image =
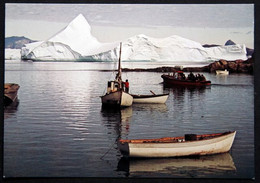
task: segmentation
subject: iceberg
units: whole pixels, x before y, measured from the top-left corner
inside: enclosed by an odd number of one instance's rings
[[[22,49],[14,49],[6,48],[5,51],[5,60],[19,60],[21,57],[21,52],[20,54],[21,50]]]
[[[111,43],[100,43],[91,33],[91,27],[83,15],[81,13],[65,27],[65,28],[49,39],[45,41],[28,44],[23,47],[21,53],[22,59],[28,59],[38,61],[115,61],[118,59],[119,49],[119,42],[123,43],[122,50],[122,61],[142,61],[165,62],[192,62],[190,61],[199,62],[210,62],[222,59],[230,61],[239,59],[243,60],[247,60],[245,45],[229,45],[206,48],[199,43],[176,35],[164,38],[154,38],[142,34],[131,37],[125,40],[116,41]]]
[[[197,62],[201,62],[214,61],[222,59],[230,61],[237,60],[237,59],[246,60],[247,58],[246,53],[246,49],[245,45],[238,45],[219,46],[208,48],[204,48],[200,43],[180,37],[181,36],[174,35],[163,39],[159,38],[153,38],[142,34],[130,38],[123,42],[122,61],[146,61],[169,62],[188,62],[192,61]],[[120,47],[116,47],[115,49],[105,52],[90,56],[89,60],[99,60],[108,61],[117,59],[117,53]]]
[[[22,48],[21,55],[22,59],[28,60],[47,61],[76,61],[81,60],[88,59],[88,56],[93,55],[113,49],[119,44],[118,42],[110,43],[100,43],[91,33],[91,28],[87,21],[81,13],[70,23],[65,28],[49,39],[45,41],[43,41],[27,44]]]
[[[27,54],[27,58],[28,57],[33,59],[34,58],[38,60],[76,60],[80,58],[81,56],[81,55],[73,50],[68,46],[65,44],[58,42],[53,42],[47,41],[40,44],[40,45]]]
[[[243,44],[244,45],[234,44],[236,45],[219,46],[210,48],[206,48],[209,59],[214,60],[218,60],[223,59],[228,61],[241,60],[247,60],[248,57],[247,56],[246,46]]]

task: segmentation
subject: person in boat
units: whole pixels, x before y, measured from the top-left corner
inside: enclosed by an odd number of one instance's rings
[[[127,78],[125,83],[124,81],[123,83],[125,88],[125,92],[129,93],[129,83]]]
[[[191,71],[190,74],[188,76],[188,80],[195,81],[196,80],[195,76]]]
[[[119,85],[118,87],[118,83],[115,83],[114,87],[115,88],[111,91],[114,92],[118,91]]]
[[[201,81],[201,76],[198,72],[198,74],[196,74],[195,79],[195,81]]]
[[[200,81],[206,81],[206,79],[204,75],[202,75],[204,74],[200,75]]]
[[[180,80],[185,80],[186,78],[185,73],[184,75],[183,71],[178,71],[178,77],[176,77]]]
[[[173,73],[174,79],[178,79],[178,74],[174,72]]]
[[[186,79],[186,77],[184,73],[181,73],[181,79],[184,80]]]
[[[177,79],[181,80],[182,78],[181,74],[179,72],[177,78]]]

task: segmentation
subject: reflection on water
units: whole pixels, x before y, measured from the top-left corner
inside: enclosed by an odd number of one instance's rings
[[[133,111],[132,106],[130,107],[128,107],[120,110],[121,118],[121,122],[125,122],[126,123],[132,120],[131,119],[131,118],[133,114]]]
[[[194,97],[205,97],[205,91],[211,89],[211,86],[203,86],[199,87],[189,86],[171,86],[171,87],[164,85],[164,91],[171,92],[173,93],[174,97],[174,99],[181,101],[179,102],[183,102],[184,99],[185,101],[185,94],[188,94],[190,98]]]
[[[117,135],[119,137],[127,137],[130,131],[130,122],[131,124],[133,114],[139,114],[137,113],[144,111],[152,113],[150,114],[157,113],[165,113],[168,111],[167,106],[166,104],[133,104],[132,106],[125,108],[120,108],[122,109],[116,108],[101,108],[101,112],[103,117],[104,117],[106,122],[106,126],[112,127],[110,126],[114,125],[114,131]]]
[[[210,175],[215,175],[223,173],[227,173],[228,171],[232,172],[236,172],[236,167],[230,154],[228,153],[219,154],[206,156],[194,157],[172,158],[152,159],[131,159],[121,158],[118,164],[117,171],[121,171],[125,172],[125,175],[132,177],[138,176],[140,175],[145,176],[143,175],[150,176],[156,174],[156,175],[160,174],[170,175],[176,177],[189,177],[187,178],[195,177],[200,173],[198,172],[203,172],[205,177],[210,177]]]
[[[216,82],[219,83],[227,83],[227,81],[228,75],[216,75]]]
[[[4,119],[6,119],[12,116],[17,112],[19,104],[19,100],[17,97],[11,104],[5,107],[4,112]]]
[[[177,95],[182,95],[186,92],[190,92],[191,94],[200,93],[205,93],[206,88],[207,89],[209,89],[212,87],[210,86],[185,86],[171,85],[171,86],[163,84],[163,89],[166,91],[171,91],[176,92]]]
[[[141,110],[150,111],[155,111],[163,113],[166,113],[167,111],[167,105],[165,104],[133,104],[133,106],[132,106],[134,111],[143,111]]]

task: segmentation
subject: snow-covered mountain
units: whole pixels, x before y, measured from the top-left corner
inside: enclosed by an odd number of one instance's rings
[[[88,61],[114,61],[118,59],[119,47],[119,42],[123,42],[122,51],[122,61],[159,61],[163,62],[186,61],[199,61],[197,62],[206,61],[213,61],[221,59],[230,60],[236,60],[238,59],[247,60],[245,45],[232,45],[204,48],[200,43],[174,35],[166,38],[153,38],[142,34],[131,37],[126,40],[122,40],[110,43],[100,43],[91,33],[91,28],[84,16],[80,14],[64,29],[46,41],[26,45],[21,52],[23,59],[40,60],[44,61],[47,60],[58,60],[62,61],[66,60],[73,61],[77,61],[81,60]]]

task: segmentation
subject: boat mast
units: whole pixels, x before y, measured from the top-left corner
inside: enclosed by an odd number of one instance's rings
[[[122,80],[121,75],[122,72],[121,67],[121,52],[122,42],[120,42],[120,47],[119,56],[118,69],[118,73],[116,77],[116,78],[120,85],[120,89],[121,88],[121,84]]]

